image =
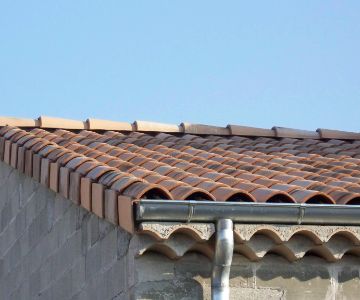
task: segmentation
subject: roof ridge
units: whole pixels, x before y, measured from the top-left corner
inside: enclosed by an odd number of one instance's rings
[[[289,138],[304,139],[331,139],[354,140],[360,140],[360,132],[354,132],[321,128],[319,128],[314,131],[275,126],[269,129],[263,128],[231,124],[224,127],[205,124],[201,124],[184,122],[178,125],[165,123],[136,120],[132,123],[119,121],[104,120],[92,118],[89,118],[84,121],[62,118],[46,116],[40,116],[36,119],[9,117],[4,117],[0,116],[0,126],[13,126],[26,128],[29,127],[55,129],[84,130],[102,130],[125,131],[153,132],[176,133],[182,133],[200,135],[238,136],[257,137]]]

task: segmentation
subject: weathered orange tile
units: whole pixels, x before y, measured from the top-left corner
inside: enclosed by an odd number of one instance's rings
[[[69,196],[69,187],[70,173],[69,169],[65,167],[61,167],[59,173],[59,192],[63,197],[68,198]]]
[[[18,167],[17,166],[18,154],[18,145],[16,144],[11,144],[11,152],[10,165],[14,168]]]
[[[40,176],[40,183],[46,186],[47,187],[49,187],[50,179],[50,163],[49,159],[43,158],[41,159]]]
[[[92,200],[91,202],[92,196],[92,183],[90,179],[82,177],[80,181],[80,200],[81,206],[90,211],[92,210]]]
[[[102,184],[92,183],[91,188],[91,208],[92,212],[96,214],[98,217],[103,218],[104,218],[104,187]]]
[[[118,213],[118,197],[117,193],[113,190],[111,190],[107,189],[106,191],[105,189],[104,210],[105,219],[112,223],[116,225],[118,225],[119,220]]]
[[[32,172],[32,176],[36,181],[40,182],[41,166],[41,156],[37,154],[35,154],[34,153],[33,158],[32,167],[33,165]]]
[[[74,172],[70,172],[69,182],[70,180],[69,187],[69,199],[73,201],[75,204],[80,205],[80,192],[81,186],[80,188],[81,179],[81,175],[78,173]]]

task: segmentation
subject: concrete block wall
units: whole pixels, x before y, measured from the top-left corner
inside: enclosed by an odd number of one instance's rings
[[[0,299],[56,299],[71,299],[75,300],[96,299],[132,300],[167,299],[211,299],[210,283],[211,261],[205,256],[195,253],[188,253],[179,260],[173,260],[151,251],[137,258],[134,244],[141,242],[142,236],[132,237],[121,229],[99,218],[68,200],[61,197],[10,167],[0,162]],[[331,299],[359,299],[360,283],[360,259],[349,254],[337,263],[329,263],[316,256],[307,256],[298,261],[291,263],[276,255],[270,254],[258,262],[251,262],[241,255],[235,254],[231,273],[231,299]]]
[[[3,163],[0,163],[0,300],[17,299],[128,299],[127,288],[128,271],[126,265],[129,241],[131,237],[128,233],[88,212],[84,209],[63,198]]]

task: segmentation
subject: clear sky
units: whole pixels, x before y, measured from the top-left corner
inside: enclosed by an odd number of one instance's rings
[[[77,119],[96,118],[127,121],[144,120],[173,123],[188,122],[219,125],[238,124],[269,128],[275,125],[313,130],[319,127],[356,131],[360,131],[360,1],[198,1],[114,1],[32,1],[0,0],[0,115],[35,118],[40,115],[46,115]]]

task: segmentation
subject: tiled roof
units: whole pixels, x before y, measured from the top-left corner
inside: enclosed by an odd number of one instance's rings
[[[137,121],[132,123],[96,120],[77,121],[46,117],[41,117],[36,120],[0,117],[0,159],[64,196],[117,224],[123,211],[119,209],[125,199],[162,199],[230,201],[285,202],[343,204],[360,204],[360,133],[321,129],[314,131],[297,130],[279,127],[265,129],[234,125],[220,127],[185,123],[174,125]]]

